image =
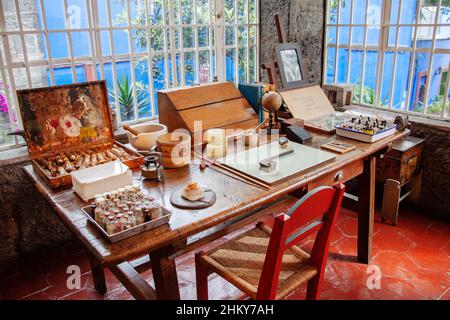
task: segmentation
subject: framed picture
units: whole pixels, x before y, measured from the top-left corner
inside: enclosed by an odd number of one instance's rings
[[[281,79],[282,84],[285,89],[301,87],[309,83],[309,79],[308,74],[301,58],[301,53],[300,48],[298,43],[280,43],[282,44],[277,44],[276,49],[277,61]]]

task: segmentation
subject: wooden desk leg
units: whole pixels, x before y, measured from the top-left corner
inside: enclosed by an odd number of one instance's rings
[[[372,156],[364,160],[364,169],[362,174],[358,179],[358,210],[359,208],[358,217],[358,259],[360,262],[368,264],[370,262],[372,253],[372,237],[374,220],[375,196],[376,162],[376,157]]]
[[[169,259],[168,257],[172,252],[171,247],[165,247],[149,253],[152,270],[152,273],[154,278],[155,286],[156,293],[158,300],[180,300],[180,296],[178,282],[176,267],[174,259]]]
[[[103,294],[107,292],[104,270],[103,266],[99,263],[97,259],[95,258],[90,254],[89,253],[89,258],[94,284],[95,289],[100,293]]]

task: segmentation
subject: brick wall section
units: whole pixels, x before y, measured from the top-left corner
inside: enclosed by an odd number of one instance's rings
[[[260,26],[261,54],[261,63],[268,63],[275,60],[275,45],[278,41],[276,29],[274,22],[273,15],[277,13],[280,15],[282,23],[285,29],[288,41],[293,42],[298,42],[300,45],[304,62],[309,71],[310,82],[321,83],[322,75],[322,68],[324,15],[325,9],[324,2],[319,0],[281,0],[277,1],[271,0],[261,0],[261,22]],[[267,82],[267,74],[262,73],[262,80]]]
[[[450,221],[450,126],[441,126],[412,122],[411,129],[413,135],[425,139],[426,143],[424,150],[423,161],[422,166],[423,170],[421,200],[420,204],[426,215],[440,216]]]

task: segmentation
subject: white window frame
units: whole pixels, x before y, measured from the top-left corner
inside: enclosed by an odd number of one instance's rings
[[[30,67],[48,67],[51,85],[55,85],[55,68],[70,67],[74,84],[77,82],[76,67],[88,63],[92,65],[93,72],[92,76],[93,80],[98,80],[98,67],[101,79],[105,78],[105,64],[111,64],[115,97],[118,91],[116,63],[122,61],[130,61],[131,82],[134,95],[134,111],[135,119],[131,121],[122,121],[117,102],[116,105],[118,124],[133,123],[157,119],[153,84],[152,59],[154,55],[163,55],[165,74],[169,72],[167,56],[171,55],[172,75],[173,83],[169,83],[169,77],[165,76],[165,88],[185,86],[185,79],[184,54],[194,52],[195,66],[195,83],[198,83],[200,70],[199,57],[199,51],[209,51],[209,81],[213,81],[216,77],[220,81],[226,81],[226,65],[225,52],[229,47],[235,48],[235,84],[239,83],[238,66],[239,48],[247,48],[247,62],[251,51],[255,50],[254,80],[259,82],[259,4],[259,0],[243,0],[249,9],[250,2],[255,1],[256,21],[250,23],[248,11],[246,24],[239,23],[237,12],[239,0],[234,0],[235,12],[235,22],[231,24],[225,24],[223,17],[225,0],[208,0],[209,21],[205,24],[197,24],[197,10],[198,0],[193,0],[194,10],[194,23],[187,25],[175,24],[173,3],[177,1],[178,7],[178,16],[181,21],[181,0],[174,0],[168,2],[169,8],[163,0],[163,24],[139,26],[132,25],[131,9],[130,0],[125,0],[127,13],[127,26],[113,26],[111,12],[110,0],[107,0],[108,27],[100,26],[97,0],[84,0],[88,17],[88,27],[71,29],[68,22],[68,0],[57,0],[63,2],[66,25],[65,29],[48,29],[44,4],[44,0],[37,0],[41,12],[43,29],[25,30],[22,25],[22,15],[20,11],[19,0],[14,0],[18,22],[19,30],[7,30],[2,3],[0,3],[0,36],[2,41],[0,59],[0,76],[5,84],[5,93],[9,109],[9,118],[12,132],[17,130],[13,117],[14,109],[17,119],[17,124],[21,127],[21,122],[16,92],[14,70],[18,68],[25,68],[28,88],[33,88],[30,71]],[[139,118],[136,94],[135,71],[134,65],[135,59],[141,57],[147,57],[149,69],[149,91],[152,117]],[[154,27],[163,29],[163,50],[152,50],[150,42],[150,32],[147,32],[147,52],[133,52],[132,29],[144,28],[148,31]],[[48,55],[47,59],[29,61],[25,41],[25,35],[43,36],[45,40],[45,49]],[[69,56],[64,58],[53,58],[48,35],[53,33],[63,33],[67,35]],[[88,32],[91,53],[89,56],[74,56],[72,32]],[[114,47],[113,34],[117,30],[122,30],[128,32],[128,40],[129,52],[125,54],[117,54]],[[13,62],[9,40],[9,36],[19,36],[23,52],[23,61]],[[183,27],[193,27],[194,46],[190,48],[183,48]],[[197,35],[198,27],[208,27],[208,46],[199,48]],[[225,25],[231,25],[235,26],[235,44],[231,46],[225,46]],[[102,32],[107,32],[111,54],[103,56],[101,36]],[[247,43],[238,45],[238,27],[245,27],[247,32]],[[177,83],[177,68],[174,62],[178,53],[181,58],[181,83]],[[7,149],[21,145],[18,137],[14,136],[14,144],[0,145],[0,150]],[[179,49],[173,45],[168,49],[169,42],[173,44],[175,37],[175,29],[180,30],[179,39]],[[256,34],[255,44],[251,44],[248,35],[254,26]],[[148,6],[154,0],[139,0],[145,3],[145,12],[148,17]],[[249,63],[247,63],[246,81],[249,80]],[[166,23],[165,14],[169,10],[169,24]],[[213,43],[213,29],[215,33],[215,43]],[[213,74],[213,64],[215,64],[215,74]],[[166,30],[170,31],[168,36]],[[213,51],[215,59],[213,62]]]
[[[360,91],[361,92],[359,101],[353,104],[366,106],[382,110],[388,110],[404,114],[409,114],[428,118],[444,120],[450,121],[450,110],[446,107],[449,90],[449,75],[447,76],[443,101],[443,107],[440,115],[426,114],[427,104],[431,81],[427,79],[424,97],[425,102],[421,112],[409,111],[412,84],[415,54],[421,52],[431,54],[428,63],[427,75],[431,75],[433,59],[436,54],[450,54],[450,49],[436,48],[436,31],[440,26],[450,27],[448,23],[443,24],[438,21],[442,0],[437,2],[435,19],[433,24],[419,23],[418,19],[421,5],[423,0],[418,0],[416,8],[415,19],[414,24],[406,24],[400,23],[402,5],[405,0],[399,0],[399,8],[396,23],[390,24],[390,16],[392,0],[382,0],[382,4],[379,43],[378,45],[367,45],[367,28],[372,25],[367,24],[367,20],[369,4],[369,0],[365,0],[366,6],[365,18],[363,24],[353,24],[354,0],[344,0],[351,2],[350,15],[350,23],[346,24],[340,24],[340,10],[342,0],[337,0],[337,8],[336,23],[329,23],[329,0],[326,0],[326,7],[324,47],[323,55],[324,55],[322,82],[327,84],[328,48],[335,48],[334,67],[334,77],[333,82],[337,82],[338,49],[348,49],[347,73],[346,77],[347,83],[350,83],[351,54],[353,49],[363,50]],[[392,109],[393,94],[395,85],[396,65],[398,52],[411,52],[409,75],[407,93],[405,103],[405,110]],[[375,99],[374,105],[366,104],[362,102],[365,71],[365,60],[366,52],[370,50],[374,50],[378,52],[377,66],[376,68]],[[380,101],[383,77],[383,60],[386,52],[393,52],[394,56],[393,69],[390,88],[391,92],[389,104],[388,108],[380,106]],[[431,46],[430,48],[420,48],[416,47],[417,34],[418,27],[433,27],[433,32]],[[399,47],[399,33],[400,27],[407,27],[411,25],[414,29],[413,39],[411,47]],[[352,44],[352,27],[364,27],[364,39],[362,45]],[[343,44],[339,42],[339,33],[340,27],[350,27],[349,36],[349,43]],[[336,27],[336,43],[328,43],[329,27]],[[390,27],[396,27],[395,42],[395,46],[389,45],[389,37]],[[448,69],[450,71],[450,61]]]

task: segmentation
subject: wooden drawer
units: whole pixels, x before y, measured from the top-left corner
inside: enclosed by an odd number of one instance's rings
[[[363,159],[361,159],[348,164],[344,167],[340,169],[329,172],[315,180],[308,185],[308,191],[320,186],[331,186],[338,182],[343,183],[352,179],[362,174],[363,170]]]

